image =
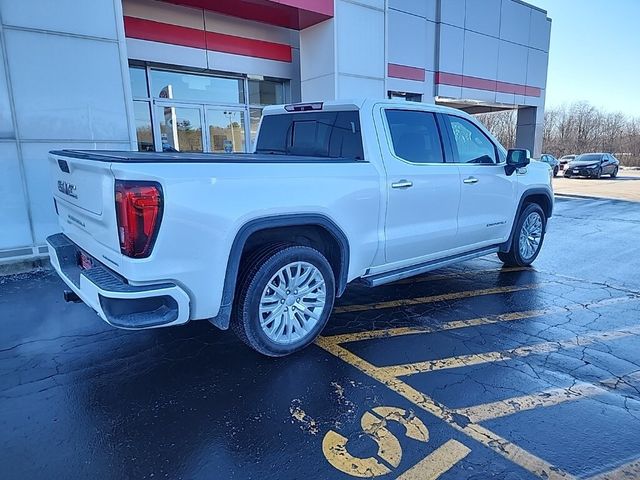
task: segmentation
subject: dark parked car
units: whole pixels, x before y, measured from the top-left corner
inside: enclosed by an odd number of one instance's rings
[[[547,154],[542,154],[540,160],[540,161],[548,164],[552,170],[553,172],[553,176],[556,177],[560,169],[560,164],[559,160],[554,157],[553,155]]]
[[[581,176],[593,178],[599,178],[603,175],[610,175],[611,179],[617,176],[619,168],[619,161],[613,155],[606,153],[589,153],[580,155],[566,165],[564,176],[567,177]]]
[[[578,155],[568,154],[570,155],[566,155],[562,156],[559,160],[560,164],[560,170],[564,170],[566,166],[569,162],[574,160],[577,156]]]

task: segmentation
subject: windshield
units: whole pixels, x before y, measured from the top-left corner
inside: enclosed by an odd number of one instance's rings
[[[566,160],[572,160],[576,158],[576,156],[574,155],[566,155],[562,157],[561,158],[561,159]]]
[[[601,160],[602,156],[603,155],[597,154],[582,154],[584,155],[579,155],[576,159],[576,161],[586,161],[597,162]]]

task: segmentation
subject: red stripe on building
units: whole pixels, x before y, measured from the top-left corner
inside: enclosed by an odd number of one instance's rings
[[[388,77],[403,79],[419,81],[425,81],[425,69],[389,63],[388,66]]]
[[[287,62],[292,62],[292,55],[291,46],[277,43],[212,32],[143,19],[125,16],[124,19],[125,33],[128,38],[133,38],[204,49],[221,52]]]
[[[124,21],[125,33],[126,37],[153,41],[183,46],[205,49],[206,47],[205,31],[196,29],[131,17],[125,16]]]
[[[444,72],[436,72],[435,77],[435,83],[445,85],[470,88],[482,90],[493,91],[501,93],[522,95],[540,97],[542,92],[541,88],[524,85],[498,81],[487,79]]]
[[[291,47],[287,45],[265,41],[245,38],[212,32],[206,32],[206,41],[207,49],[220,52],[228,53],[288,62],[292,62],[292,54]]]

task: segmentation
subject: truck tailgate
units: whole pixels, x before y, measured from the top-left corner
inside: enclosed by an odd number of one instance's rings
[[[108,251],[110,257],[120,257],[120,249],[115,208],[115,182],[111,169],[111,163],[75,158],[58,154],[49,154],[51,173],[51,186],[62,231],[73,241],[93,255],[103,256]]]

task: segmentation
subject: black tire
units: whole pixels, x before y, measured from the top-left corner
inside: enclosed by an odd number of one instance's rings
[[[295,245],[285,245],[279,244],[266,247],[249,258],[239,279],[234,308],[231,321],[231,328],[238,337],[251,348],[262,354],[272,357],[279,357],[289,355],[303,349],[315,340],[326,324],[333,308],[335,297],[335,280],[331,266],[326,258],[318,251],[310,247]],[[300,339],[294,343],[286,344],[277,343],[269,338],[260,325],[259,305],[262,294],[271,278],[282,268],[289,264],[298,261],[303,261],[312,264],[321,274],[325,283],[325,304],[319,319],[315,326]]]
[[[618,169],[619,171],[618,167],[615,167],[615,168],[611,174],[610,175],[611,178],[616,178],[618,174]]]
[[[514,235],[509,252],[499,252],[498,257],[505,265],[510,266],[523,267],[531,265],[534,262],[542,248],[546,230],[546,217],[541,207],[535,203],[531,203],[525,205],[517,220]],[[538,212],[542,221],[542,227],[540,243],[535,253],[530,258],[523,258],[520,252],[520,233],[527,217],[534,212]]]
[[[570,174],[567,172],[565,172],[564,177],[567,178],[571,178],[571,174]]]
[[[558,175],[559,171],[559,167],[556,166],[553,171],[553,177],[556,177]]]
[[[596,179],[600,179],[602,175],[602,168],[599,168],[595,174],[594,177]]]

